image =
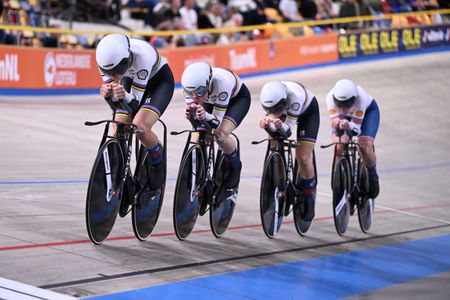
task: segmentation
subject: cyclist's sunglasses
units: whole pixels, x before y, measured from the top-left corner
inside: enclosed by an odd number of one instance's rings
[[[356,99],[357,98],[353,97],[345,101],[339,101],[337,98],[333,97],[334,102],[336,106],[340,108],[344,108],[348,109],[352,107],[354,104]]]
[[[112,69],[108,70],[101,67],[100,68],[100,69],[102,73],[111,77],[118,76],[125,74],[129,67],[130,58],[125,58],[121,60],[121,61],[117,66]]]
[[[195,89],[185,88],[183,88],[183,92],[186,98],[201,97],[207,94],[208,90],[209,89],[205,86],[200,86]]]
[[[281,99],[277,104],[272,107],[268,107],[264,106],[264,109],[268,112],[272,114],[278,114],[284,112],[286,108],[287,100],[288,99]]]

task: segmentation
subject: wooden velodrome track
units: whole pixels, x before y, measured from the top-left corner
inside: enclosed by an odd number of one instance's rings
[[[87,182],[103,128],[84,127],[83,122],[109,118],[109,109],[99,96],[5,97],[0,98],[1,141],[0,152],[0,277],[67,295],[85,297],[155,286],[214,275],[330,256],[450,234],[450,129],[450,51],[440,52],[295,71],[245,79],[253,98],[250,112],[236,132],[241,140],[243,167],[239,198],[230,229],[222,239],[216,239],[209,231],[208,217],[199,217],[193,234],[184,242],[178,241],[173,231],[172,212],[173,192],[181,154],[185,141],[185,136],[169,136],[168,153],[168,183],[160,218],[152,236],[145,243],[134,239],[130,217],[118,219],[108,241],[96,247],[87,238],[84,213]],[[287,217],[276,239],[267,239],[260,225],[259,206],[259,188],[265,147],[251,145],[251,141],[265,138],[257,123],[262,113],[259,103],[259,90],[268,80],[295,80],[301,82],[318,97],[321,113],[321,124],[317,145],[328,143],[329,126],[324,97],[337,79],[350,77],[377,99],[381,112],[381,124],[376,142],[381,193],[376,202],[375,221],[369,234],[361,233],[356,215],[351,218],[348,230],[342,238],[336,234],[332,217],[330,184],[331,150],[316,149],[319,179],[315,221],[306,237],[300,237],[295,231],[291,216]],[[449,299],[450,264],[447,256],[446,268],[438,273],[366,291],[346,294],[354,298],[401,298],[418,299],[427,296],[436,299]],[[188,123],[183,117],[183,99],[179,88],[162,118],[170,131],[186,129]],[[275,276],[265,283],[276,290],[283,279]],[[7,298],[5,285],[0,281],[0,298]],[[347,271],[358,269],[359,265],[343,265]],[[245,298],[261,298],[256,294],[248,293]],[[386,279],[386,274],[379,270],[378,275]],[[399,251],[398,258],[409,255]],[[218,298],[228,298],[223,291]],[[324,273],[330,267],[323,264]],[[433,256],[433,251],[422,255]],[[276,297],[268,294],[266,299]],[[350,287],[342,284],[344,290]]]

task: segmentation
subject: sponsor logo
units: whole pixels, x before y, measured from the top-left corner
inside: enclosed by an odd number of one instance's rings
[[[53,84],[56,72],[56,64],[53,53],[51,52],[46,55],[44,62],[44,76],[46,84],[49,87],[53,86]]]
[[[405,49],[410,50],[416,49],[420,48],[421,44],[421,31],[418,27],[414,29],[404,29],[402,32],[402,41],[405,48]]]
[[[431,29],[429,30],[424,30],[424,32],[422,40],[424,43],[429,42],[439,42],[443,41],[447,38],[443,30],[441,29],[439,29],[435,30]]]
[[[355,114],[357,117],[362,117],[364,113],[363,111],[356,111]]]
[[[11,81],[16,82],[20,80],[20,75],[18,70],[18,66],[19,60],[18,55],[14,54],[6,54],[3,60],[0,60],[0,80],[3,81]]]
[[[46,56],[44,62],[44,76],[47,87],[72,87],[77,85],[77,70],[87,70],[91,69],[91,55],[87,54],[77,54],[57,53],[49,52]]]
[[[218,95],[218,99],[221,101],[225,101],[228,97],[228,93],[227,92],[223,92]]]
[[[334,109],[329,109],[328,112],[331,116],[332,115],[336,114],[337,111]]]
[[[298,111],[300,108],[300,104],[296,102],[295,102],[291,105],[291,109],[295,111]]]
[[[184,68],[185,68],[189,65],[196,62],[203,62],[207,63],[211,66],[214,66],[215,64],[215,57],[213,56],[204,55],[196,57],[187,59],[184,62]]]
[[[299,51],[300,55],[312,55],[319,54],[332,53],[336,52],[337,48],[337,45],[333,43],[327,43],[329,44],[317,45],[304,45],[300,46]]]
[[[355,35],[340,35],[338,39],[338,50],[342,58],[354,57],[357,56],[357,36]]]
[[[142,80],[146,79],[149,73],[147,70],[143,69],[137,72],[137,77]]]
[[[256,49],[252,47],[246,50],[246,52],[238,54],[235,49],[233,49],[229,51],[230,63],[230,68],[234,70],[238,70],[250,68],[256,68],[257,66],[256,55]]]
[[[386,31],[380,32],[379,38],[380,48],[382,49],[383,53],[386,53],[397,52],[399,47],[399,32],[395,30],[393,31]]]
[[[359,36],[361,52],[365,55],[369,55],[378,54],[379,46],[378,35],[377,31],[372,33],[363,33]]]

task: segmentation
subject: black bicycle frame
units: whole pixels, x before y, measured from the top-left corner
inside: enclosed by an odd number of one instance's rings
[[[186,130],[178,133],[180,134],[186,132],[190,132],[183,152],[183,158],[188,149],[193,145],[199,145],[200,147],[202,156],[205,162],[205,176],[201,179],[202,181],[200,185],[200,191],[206,186],[208,180],[212,180],[212,170],[214,170],[215,155],[214,148],[214,138],[212,134],[208,132],[203,131],[191,130]],[[198,133],[198,138],[196,141],[192,141],[192,133]]]
[[[335,166],[336,160],[339,157],[343,157],[349,163],[351,175],[350,173],[350,184],[351,190],[348,192],[352,193],[355,188],[359,191],[360,189],[358,185],[359,171],[360,171],[357,163],[359,159],[359,154],[358,150],[359,144],[352,140],[347,143],[342,143],[339,136],[339,142],[328,144],[330,145],[321,146],[321,148],[326,148],[333,145],[335,146],[334,149],[333,166]],[[340,155],[336,155],[338,145],[343,145],[343,150]],[[333,171],[332,174],[333,177]]]

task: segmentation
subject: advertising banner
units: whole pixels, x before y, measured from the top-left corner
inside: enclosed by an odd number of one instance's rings
[[[14,47],[0,47],[0,88],[15,89],[19,90],[26,89],[61,90],[67,89],[74,90],[79,90],[97,88],[101,85],[101,80],[95,62],[95,56],[93,51],[74,51],[41,49]]]
[[[422,47],[424,48],[437,47],[441,46],[450,45],[450,24],[447,25],[435,26],[424,28],[423,29],[421,41],[422,41]]]
[[[231,69],[238,74],[248,74],[285,68],[338,61],[337,38],[335,34],[321,36],[296,38],[287,40],[267,41],[258,41],[222,46],[213,46],[190,48],[180,48],[160,51],[168,60],[169,64],[173,71],[176,82],[180,82],[182,72],[186,66],[193,62],[200,61],[205,61],[214,66],[219,66]],[[29,48],[2,46],[0,50],[0,94],[24,94],[28,91],[49,94],[53,91],[97,91],[101,84],[101,79],[95,63],[95,52],[91,50],[72,51],[59,49]]]
[[[285,68],[318,64],[321,63],[334,62],[338,60],[337,43],[337,36],[334,34],[321,36],[296,38],[292,39],[272,41],[259,41],[235,44],[224,46],[212,46],[192,48],[180,48],[163,51],[160,52],[167,58],[174,74],[176,82],[179,82],[183,71],[186,66],[197,61],[205,61],[214,66],[218,66],[228,68],[239,74],[249,74]]]
[[[347,34],[339,35],[338,40],[338,49],[340,59],[344,59],[394,53],[421,49],[425,48],[449,45],[449,25],[445,26],[415,27],[399,29],[390,29],[361,33]]]

